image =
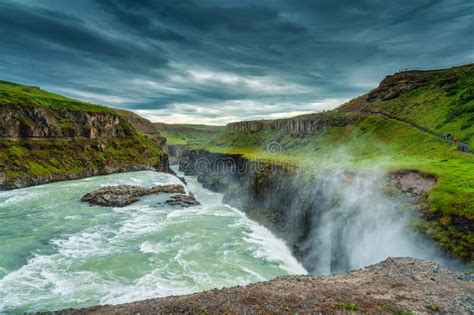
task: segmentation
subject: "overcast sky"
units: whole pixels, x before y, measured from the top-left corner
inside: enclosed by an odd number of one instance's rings
[[[133,110],[155,121],[222,124],[238,120],[289,116],[332,108],[375,87],[384,76],[405,68],[431,68],[474,62],[474,0],[289,0],[285,1],[207,0],[79,0],[0,0],[0,79],[40,86],[44,89],[82,100]]]

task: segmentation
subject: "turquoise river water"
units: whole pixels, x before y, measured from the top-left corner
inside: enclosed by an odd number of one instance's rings
[[[80,201],[81,196],[106,185],[130,184],[147,187],[159,184],[180,184],[179,180],[171,175],[147,171],[110,175],[56,183],[16,190],[0,192],[0,313],[15,313],[27,311],[52,310],[101,304],[116,304],[157,297],[185,294],[208,289],[247,284],[289,274],[305,274],[305,270],[295,259],[283,242],[275,237],[265,228],[250,220],[241,211],[222,204],[222,195],[205,190],[194,178],[187,178],[189,189],[203,205],[188,208],[174,207],[163,204],[167,195],[149,196],[132,205],[122,208],[90,207]]]

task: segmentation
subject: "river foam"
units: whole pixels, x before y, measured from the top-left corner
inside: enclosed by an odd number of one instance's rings
[[[4,222],[0,236],[2,255],[0,262],[0,312],[17,312],[47,310],[103,304],[114,304],[170,295],[186,294],[207,289],[246,284],[288,274],[302,274],[306,272],[291,254],[283,241],[275,237],[270,231],[249,219],[240,210],[222,204],[222,195],[205,190],[194,178],[188,178],[189,190],[195,194],[202,205],[188,208],[172,207],[164,204],[164,196],[149,196],[136,203],[124,208],[90,207],[78,201],[83,194],[105,185],[129,184],[147,186],[180,182],[175,176],[150,171],[97,177],[68,182],[56,183],[18,190],[17,196],[11,192],[0,193],[0,215]]]

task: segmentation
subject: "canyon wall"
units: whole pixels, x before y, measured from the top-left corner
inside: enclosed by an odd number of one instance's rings
[[[419,217],[428,218],[420,207],[426,199],[426,192],[435,184],[435,179],[412,171],[408,171],[390,175],[379,170],[368,170],[358,173],[350,173],[340,170],[326,170],[315,173],[300,169],[298,165],[290,163],[277,164],[273,163],[247,160],[238,155],[228,155],[211,153],[204,151],[190,150],[187,158],[181,161],[180,169],[189,175],[196,175],[205,188],[224,193],[224,203],[245,211],[249,217],[270,229],[279,237],[285,240],[293,253],[309,272],[316,274],[328,274],[347,271],[374,263],[391,256],[408,256],[455,264],[428,238],[412,230],[411,223]]]
[[[81,137],[92,139],[114,137],[124,137],[131,136],[135,132],[131,126],[120,119],[118,115],[113,115],[106,112],[64,111],[56,111],[38,106],[27,106],[4,105],[0,107],[0,138],[70,138]]]
[[[170,164],[175,164],[179,163],[180,160],[186,157],[187,157],[189,149],[189,145],[183,144],[174,144],[172,145],[167,145],[168,152],[170,159]]]

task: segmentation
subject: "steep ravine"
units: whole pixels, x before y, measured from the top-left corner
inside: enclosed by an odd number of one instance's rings
[[[381,170],[369,170],[358,173],[350,173],[340,170],[327,170],[316,173],[298,170],[297,165],[287,164],[278,165],[262,162],[249,161],[238,155],[226,155],[190,150],[187,159],[182,159],[180,167],[185,173],[197,175],[199,180],[206,188],[224,193],[224,202],[243,210],[253,219],[261,223],[287,242],[294,254],[303,264],[307,270],[314,274],[328,274],[348,271],[378,262],[390,256],[406,256],[433,260],[445,263],[454,263],[433,242],[413,230],[410,225],[418,219],[431,219],[423,207],[426,197],[426,193],[436,182],[435,178],[412,171],[403,171],[388,176]]]

